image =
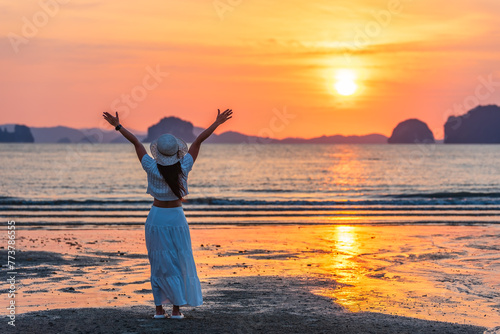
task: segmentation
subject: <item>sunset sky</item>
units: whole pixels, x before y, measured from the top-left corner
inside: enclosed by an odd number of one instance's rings
[[[196,126],[209,126],[215,117],[217,109],[232,108],[235,114],[231,122],[223,125],[218,132],[231,130],[253,135],[271,136],[276,138],[379,133],[389,136],[397,123],[409,118],[417,118],[427,123],[437,138],[443,138],[443,124],[449,115],[461,114],[479,104],[500,104],[500,27],[498,20],[500,0],[460,0],[440,2],[425,0],[298,1],[246,0],[121,1],[75,0],[10,1],[0,0],[0,30],[2,34],[0,49],[0,124],[15,123],[38,127],[62,125],[80,128],[103,127],[101,111],[119,110],[124,126],[143,131],[166,116],[176,116],[190,121]],[[341,70],[348,70],[357,89],[352,95],[342,95],[334,88]]]

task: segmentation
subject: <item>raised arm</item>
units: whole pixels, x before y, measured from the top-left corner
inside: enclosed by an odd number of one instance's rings
[[[202,142],[208,138],[215,130],[218,126],[222,124],[232,117],[232,110],[228,109],[222,113],[218,110],[218,114],[216,119],[214,123],[200,134],[191,145],[188,152],[193,158],[193,161],[195,161],[199,152],[200,147]]]
[[[129,141],[134,145],[139,161],[141,161],[144,155],[147,154],[146,150],[140,141],[130,132],[122,126],[120,124],[118,114],[116,111],[116,117],[113,116],[107,112],[103,112],[103,116],[111,125],[115,127],[120,126],[118,131]]]

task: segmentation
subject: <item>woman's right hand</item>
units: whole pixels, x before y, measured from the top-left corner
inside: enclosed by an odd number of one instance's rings
[[[116,117],[112,116],[111,114],[107,112],[103,112],[103,115],[104,119],[114,127],[115,127],[120,124],[119,119],[118,113],[116,111]]]
[[[219,109],[218,110],[218,114],[215,123],[217,123],[217,125],[220,125],[227,121],[228,119],[232,118],[232,110],[228,109],[221,113]]]

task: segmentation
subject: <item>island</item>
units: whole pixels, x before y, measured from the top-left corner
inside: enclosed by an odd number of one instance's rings
[[[444,139],[444,143],[486,144],[496,144],[500,143],[500,107],[496,105],[486,105],[484,106],[479,106],[470,110],[466,114],[459,116],[450,116],[444,126],[445,135]]]
[[[31,132],[30,128],[24,125],[20,125],[16,124],[14,127],[14,131],[10,132],[6,129],[0,129],[0,142],[15,143],[34,143],[34,138]]]
[[[172,117],[164,117],[157,123],[148,128],[147,136],[144,140],[144,142],[151,142],[155,140],[160,136],[165,133],[169,133],[177,137],[181,138],[185,141],[190,143],[190,142],[194,141],[195,137],[193,133],[194,126],[191,122],[185,121],[179,118],[171,116]]]
[[[394,129],[391,136],[387,141],[388,143],[393,144],[400,144],[431,143],[435,143],[434,135],[427,125],[427,124],[417,119],[409,119],[399,123]]]

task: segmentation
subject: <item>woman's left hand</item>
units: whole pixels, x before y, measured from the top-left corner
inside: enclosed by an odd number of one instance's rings
[[[107,112],[103,112],[103,116],[105,119],[107,121],[113,126],[115,127],[119,125],[120,124],[119,121],[118,113],[116,111],[116,117],[113,116]]]

